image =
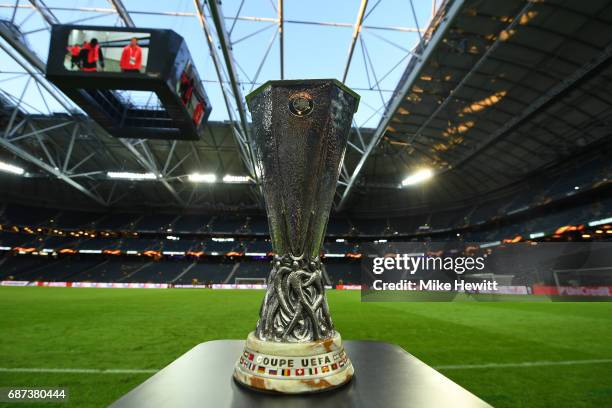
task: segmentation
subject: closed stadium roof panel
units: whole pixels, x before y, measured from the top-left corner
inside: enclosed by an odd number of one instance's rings
[[[610,90],[612,43],[612,5],[605,1],[591,1],[587,6],[569,1],[549,1],[535,2],[513,1],[497,2],[467,1],[451,16],[452,22],[440,22],[435,30],[445,30],[445,34],[435,39],[435,32],[425,47],[423,60],[413,59],[396,91],[397,103],[390,112],[378,144],[365,165],[358,184],[364,188],[370,181],[374,187],[360,190],[362,206],[374,195],[374,188],[395,189],[411,169],[430,168],[436,172],[435,181],[426,186],[387,194],[388,203],[372,202],[372,207],[397,205],[397,197],[403,197],[406,206],[452,203],[460,199],[477,197],[521,180],[531,173],[553,163],[565,160],[584,147],[610,136]]]
[[[26,169],[23,176],[1,173],[0,191],[11,200],[78,207],[130,207],[262,210],[262,201],[252,163],[245,154],[250,132],[248,112],[244,108],[244,95],[266,80],[314,76],[339,78],[363,97],[351,137],[337,191],[336,209],[361,213],[451,207],[489,197],[502,190],[529,183],[529,177],[609,140],[611,103],[612,4],[602,0],[577,3],[573,1],[448,1],[430,3],[418,2],[413,14],[407,1],[355,2],[354,11],[285,9],[284,14],[268,2],[245,2],[245,6],[215,2],[176,5],[162,4],[148,10],[138,1],[81,3],[49,1],[0,5],[3,20],[0,29],[3,62],[0,66],[0,120],[5,137],[0,141],[0,160]],[[50,23],[79,23],[175,29],[185,37],[215,110],[201,141],[118,140],[111,137],[41,76],[46,63],[37,55],[45,55]],[[430,169],[434,177],[424,183],[402,186],[402,181],[422,169]],[[140,181],[109,179],[108,172],[153,174],[152,178]],[[192,173],[216,175],[217,183],[189,182]],[[223,183],[224,175],[249,177],[245,183]],[[307,39],[301,56],[295,49],[297,39]],[[149,103],[147,95],[125,95]],[[334,60],[327,52],[343,56]],[[284,24],[284,37],[277,30]]]

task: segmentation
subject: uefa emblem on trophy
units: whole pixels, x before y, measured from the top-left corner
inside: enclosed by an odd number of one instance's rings
[[[273,249],[275,256],[255,331],[248,335],[243,353],[236,364],[233,377],[240,383],[258,390],[285,393],[301,393],[322,391],[338,387],[350,381],[354,372],[351,362],[344,350],[340,335],[334,328],[328,307],[323,280],[320,253],[353,116],[358,107],[359,96],[337,80],[322,80],[269,81],[246,97],[253,121],[253,137],[252,146],[262,185],[266,206]]]

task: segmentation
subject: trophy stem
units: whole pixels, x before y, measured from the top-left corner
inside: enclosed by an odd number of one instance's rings
[[[314,341],[332,336],[334,331],[333,324],[330,316],[323,282],[321,262],[318,257],[312,260],[304,257],[285,255],[274,260],[273,267],[268,280],[268,288],[260,312],[260,317],[256,330],[256,336],[261,340],[288,342]]]

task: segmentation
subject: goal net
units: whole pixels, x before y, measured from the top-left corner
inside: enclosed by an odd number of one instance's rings
[[[475,283],[487,281],[495,281],[500,286],[505,286],[512,285],[512,282],[515,275],[505,274],[481,273],[476,273],[474,274],[469,274],[463,275],[463,279],[467,282],[471,282]]]
[[[612,285],[612,267],[600,267],[598,268],[589,268],[553,270],[553,275],[555,283],[557,287],[597,286],[607,286]]]
[[[234,283],[237,284],[250,284],[265,285],[266,283],[266,278],[254,278],[236,277]]]

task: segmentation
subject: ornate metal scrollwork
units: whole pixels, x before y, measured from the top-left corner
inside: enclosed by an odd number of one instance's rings
[[[310,260],[303,256],[297,257],[290,255],[274,258],[273,268],[268,280],[268,288],[260,312],[260,316],[255,333],[259,339],[286,342],[301,342],[318,340],[332,336],[334,330],[327,303],[322,275],[322,266],[318,257]]]

